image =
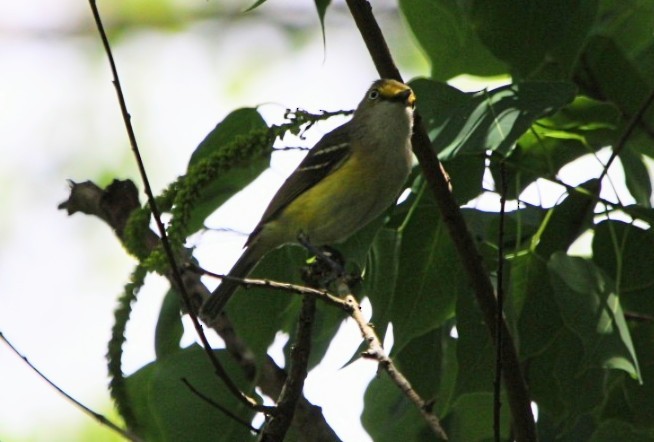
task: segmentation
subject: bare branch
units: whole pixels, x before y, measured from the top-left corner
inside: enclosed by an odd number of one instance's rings
[[[345,296],[345,302],[351,307],[351,316],[357,324],[365,341],[368,343],[368,349],[363,356],[377,361],[383,369],[387,372],[391,379],[418,409],[428,425],[435,434],[440,438],[444,440],[448,439],[446,434],[440,424],[438,417],[431,412],[432,404],[422,399],[418,393],[414,390],[409,381],[397,368],[392,360],[386,353],[383,348],[382,344],[373,328],[365,319],[362,313],[358,302],[353,295],[349,294]]]
[[[17,349],[4,335],[0,330],[0,340],[4,341],[8,347],[28,365],[30,369],[73,404],[82,410],[82,411],[96,420],[101,424],[109,428],[119,434],[127,440],[135,442],[140,442],[143,440],[128,430],[121,428],[101,414],[97,413],[74,398],[57,385],[52,381],[29,361],[27,357],[21,354]]]

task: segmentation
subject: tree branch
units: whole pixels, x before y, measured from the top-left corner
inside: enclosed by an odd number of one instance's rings
[[[292,421],[299,400],[302,395],[305,380],[308,373],[308,366],[311,347],[311,334],[315,317],[316,303],[316,298],[308,295],[304,295],[297,328],[296,339],[291,351],[290,371],[277,401],[277,413],[269,419],[258,440],[262,442],[282,442]]]
[[[420,113],[414,112],[414,133],[412,139],[413,150],[419,162],[429,187],[434,195],[441,213],[465,270],[468,275],[491,336],[495,341],[498,331],[495,320],[497,306],[494,289],[481,257],[468,230],[460,210],[449,189],[446,175],[431,148],[431,143],[423,125]],[[520,365],[516,348],[505,321],[501,320],[501,347],[503,375],[506,386],[508,399],[515,427],[517,441],[536,441],[537,436],[527,388]],[[372,13],[372,8],[369,2],[364,0],[346,0],[349,8],[381,77],[392,78],[402,81],[399,71],[395,65],[382,33]]]
[[[77,184],[71,181],[71,192],[68,200],[61,203],[59,209],[66,210],[70,216],[78,212],[98,217],[110,226],[122,242],[126,221],[133,210],[140,207],[137,190],[132,182],[116,180],[104,190],[89,181]],[[226,349],[240,366],[248,380],[255,381],[263,393],[272,398],[278,398],[288,374],[277,366],[271,358],[267,358],[258,368],[256,358],[245,342],[237,335],[227,315],[220,315],[210,326],[224,341]],[[325,420],[320,408],[312,404],[301,395],[292,425],[301,433],[307,434],[310,428],[313,442],[334,442],[340,440]],[[195,311],[212,292],[201,282],[199,271],[184,271],[183,278],[186,290],[192,299],[198,299],[193,303]],[[146,230],[144,240],[146,251],[150,252],[160,243],[157,236],[152,230]],[[192,268],[193,266],[189,264],[184,267]],[[131,200],[131,204],[124,203]]]
[[[350,307],[351,311],[350,315],[356,322],[364,339],[368,344],[368,350],[362,354],[364,357],[376,360],[383,369],[387,372],[391,379],[400,389],[404,394],[418,409],[432,431],[440,438],[444,440],[449,439],[441,426],[438,417],[430,411],[434,405],[424,401],[413,388],[408,380],[397,368],[392,360],[386,353],[383,348],[382,344],[373,328],[365,319],[361,311],[360,306],[356,299],[353,295],[349,294],[345,296],[345,301]]]
[[[4,335],[0,330],[0,339],[18,356],[42,379],[72,403],[101,424],[109,428],[119,434],[126,439],[135,442],[143,442],[140,438],[127,429],[123,429],[102,415],[92,410],[74,398],[53,382],[29,361],[27,357],[21,354],[18,350]]]

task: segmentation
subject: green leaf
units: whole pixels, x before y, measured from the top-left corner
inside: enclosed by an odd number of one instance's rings
[[[559,251],[565,251],[578,237],[592,226],[592,219],[593,215],[600,184],[596,178],[580,185],[571,193],[561,203],[549,210],[548,214],[545,218],[538,233],[532,238],[535,253],[544,260],[548,260],[553,253]]]
[[[631,194],[639,205],[647,208],[651,207],[652,189],[652,185],[649,174],[647,165],[643,162],[643,156],[630,148],[626,147],[621,150],[619,154],[620,161],[624,170],[625,182]]]
[[[589,39],[583,54],[583,61],[576,71],[577,82],[586,94],[615,104],[623,117],[623,128],[630,119],[634,117],[647,98],[645,91],[650,91],[654,84],[648,70],[644,75],[636,66],[641,60],[629,59],[613,38],[597,35]],[[626,142],[627,147],[651,157],[654,155],[651,147],[651,132],[648,128],[654,126],[654,107],[650,106],[639,117],[640,122]],[[654,47],[650,47],[649,58],[654,54]],[[629,16],[624,10],[619,13],[625,17]],[[651,65],[652,61],[646,61],[646,65]],[[645,32],[651,33],[651,28]],[[648,45],[652,44],[649,38]]]
[[[627,422],[612,419],[610,420],[603,421],[592,436],[589,442],[613,442],[618,441],[641,442],[651,442],[654,438],[654,434],[650,432],[639,431]]]
[[[594,32],[600,34],[613,40],[625,56],[639,71],[642,77],[650,80],[648,84],[652,85],[651,73],[654,69],[654,41],[651,37],[651,31],[654,27],[654,3],[649,0],[630,0],[626,2],[618,1],[601,1],[600,10]]]
[[[211,214],[227,200],[246,186],[268,167],[272,150],[272,143],[264,137],[255,137],[248,142],[263,142],[270,145],[270,149],[266,149],[267,155],[249,158],[245,161],[230,165],[228,169],[212,180],[202,189],[198,198],[194,203],[188,224],[188,234],[194,233],[202,227],[207,216]],[[267,125],[255,108],[242,108],[232,112],[210,132],[198,146],[192,155],[188,165],[189,173],[194,166],[214,155],[219,155],[230,148],[230,144],[267,130]]]
[[[278,331],[294,333],[294,326],[299,310],[301,299],[299,295],[289,292],[259,287],[239,288],[225,308],[233,324],[237,334],[245,341],[254,353],[259,361],[265,360],[267,348],[272,344]],[[254,278],[260,278],[303,285],[300,276],[308,255],[304,249],[298,246],[291,245],[270,252],[261,260],[249,277]]]
[[[544,440],[564,440],[572,442],[576,440],[587,440],[579,434],[584,432],[583,424],[586,416],[600,405],[605,398],[605,371],[587,366],[581,341],[569,330],[563,328],[556,333],[554,342],[546,350],[527,361],[530,392],[532,398],[539,406],[538,430]],[[592,428],[584,433],[592,432]]]
[[[488,328],[483,320],[480,309],[473,294],[468,292],[457,297],[456,310],[456,326],[458,334],[456,353],[458,370],[455,393],[455,398],[464,394],[480,392],[489,392],[493,391],[495,356],[494,346],[491,340]]]
[[[509,0],[502,2],[501,7],[492,2],[482,1],[474,1],[470,14],[471,24],[482,42],[495,56],[509,65],[512,75],[519,79],[568,79],[579,53],[594,23],[598,8],[598,0],[582,0],[571,2],[567,0],[533,0],[527,1]]]
[[[443,422],[446,431],[451,440],[470,441],[477,441],[492,440],[494,432],[493,427],[493,393],[468,393],[459,397],[453,407],[452,411]],[[510,413],[505,396],[504,395],[501,399],[504,406],[500,409],[501,431],[502,440],[509,440],[511,428],[510,421]]]
[[[323,45],[325,45],[326,40],[326,36],[325,31],[324,22],[326,11],[332,0],[314,0],[317,12],[319,17],[323,39]]]
[[[399,269],[399,260],[401,241],[401,235],[397,230],[389,228],[382,228],[374,239],[369,256],[369,263],[366,270],[366,276],[363,281],[365,292],[369,298],[373,308],[373,314],[372,321],[382,336],[390,319],[389,310],[394,299]]]
[[[639,324],[633,328],[633,338],[635,346],[638,350],[639,360],[643,369],[642,379],[645,381],[641,383],[636,382],[632,379],[626,379],[624,383],[624,396],[631,412],[629,415],[632,423],[639,429],[646,429],[653,433],[654,429],[654,422],[651,418],[654,412],[654,383],[650,381],[654,378],[654,347],[651,342],[654,342],[654,327],[651,322]]]
[[[508,198],[515,198],[529,185],[539,178],[556,178],[557,173],[563,166],[585,154],[593,152],[610,144],[614,139],[619,120],[619,114],[617,108],[611,104],[603,103],[583,97],[578,97],[569,105],[564,107],[552,116],[540,119],[533,124],[530,130],[520,137],[515,148],[505,161]],[[491,171],[497,183],[499,177],[498,162],[491,162]]]
[[[180,350],[180,341],[184,331],[180,311],[180,294],[171,288],[166,294],[163,300],[160,311],[155,330],[155,353],[158,360]]]
[[[244,12],[249,12],[255,9],[260,6],[267,1],[265,0],[257,0],[253,5],[247,8]]]
[[[619,290],[621,304],[625,310],[646,315],[654,315],[654,275],[651,270],[654,259],[654,234],[650,229],[644,230],[633,225],[618,221],[604,221],[597,225],[592,245],[593,255],[593,261],[605,272],[614,279]]]
[[[614,285],[591,261],[576,257],[570,257],[560,251],[552,255],[548,264],[555,299],[561,312],[565,325],[581,339],[584,345],[585,358],[593,365],[600,367],[624,370],[636,379],[642,379],[631,337]]]
[[[547,348],[552,343],[563,326],[559,310],[552,296],[553,290],[548,277],[546,262],[541,259],[533,253],[526,253],[514,257],[508,261],[511,267],[510,292],[510,299],[520,300],[522,306],[517,324],[518,332],[520,339],[520,357],[527,358],[539,354]]]
[[[395,294],[387,310],[384,310],[387,316],[381,319],[382,324],[388,321],[393,322],[395,342],[393,352],[399,351],[410,340],[442,325],[444,321],[453,316],[455,301],[457,294],[469,293],[469,286],[449,235],[438,214],[438,210],[430,193],[423,190],[421,195],[399,230],[400,235],[398,275]]]
[[[384,372],[380,376],[375,377],[368,386],[364,396],[364,408],[361,418],[362,425],[375,442],[395,442],[399,440],[417,441],[434,439],[433,433],[429,430],[416,406],[411,402],[389,378]]]
[[[425,107],[436,107],[446,114],[434,111],[427,115],[425,125],[442,160],[446,160],[462,154],[481,154],[488,150],[496,151],[504,156],[512,150],[517,140],[528,130],[535,120],[557,110],[573,100],[575,93],[575,87],[572,83],[558,82],[534,82],[518,83],[472,94],[465,94],[449,89],[429,80],[417,80],[411,83],[417,94],[419,111],[423,99],[426,103]],[[444,102],[451,102],[454,106],[443,106]],[[439,98],[445,88],[444,98]]]
[[[431,63],[432,70],[431,74],[432,78],[444,81],[463,73],[482,76],[493,76],[508,72],[506,66],[491,54],[479,39],[466,15],[464,8],[460,3],[449,0],[400,0],[399,4],[402,12],[415,37],[425,52]]]
[[[145,366],[126,379],[137,417],[143,431],[142,435],[146,440],[167,441],[192,440],[200,442],[216,440],[216,428],[220,428],[221,440],[234,440],[245,441],[254,439],[249,430],[198,397],[181,381],[186,378],[193,387],[212,398],[247,422],[252,420],[254,413],[243,406],[224,386],[221,380],[217,378],[207,356],[201,348],[194,345]],[[214,352],[236,383],[249,392],[248,382],[243,379],[241,370],[225,351]]]

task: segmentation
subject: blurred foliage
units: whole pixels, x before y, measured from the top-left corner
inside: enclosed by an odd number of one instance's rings
[[[486,265],[495,278],[500,244],[504,249],[506,311],[534,402],[539,408],[538,432],[542,440],[654,440],[654,392],[654,281],[651,270],[654,246],[651,180],[644,157],[654,158],[654,108],[643,106],[654,88],[654,3],[649,0],[505,0],[499,3],[480,0],[399,0],[399,8],[418,45],[431,63],[430,76],[411,81],[434,149],[452,175],[455,196],[462,205],[485,192],[506,186],[508,199],[518,200],[538,180],[561,182],[558,171],[575,160],[609,146],[625,171],[624,184],[635,204],[599,199],[601,187],[610,183],[593,179],[578,186],[563,182],[567,193],[549,208],[520,203],[505,215],[505,236],[499,237],[499,214],[468,207],[463,213]],[[394,338],[393,357],[420,394],[433,401],[451,440],[479,441],[492,438],[493,346],[450,238],[420,174],[412,174],[410,195],[389,213],[350,239],[341,250],[365,271],[360,295],[371,298],[376,329],[381,333],[393,326]],[[183,376],[249,421],[252,413],[239,408],[208,369],[208,363],[195,347],[178,348],[181,331],[174,301],[165,303],[157,330],[157,359],[126,379],[141,429],[148,440],[217,440],[216,426],[221,428],[222,440],[248,440],[253,436],[191,394],[178,380]],[[270,138],[257,138],[267,127],[254,108],[232,112],[197,148],[184,181],[197,183],[189,200],[174,200],[172,224],[181,240],[201,228],[209,213],[253,180],[266,167]],[[262,360],[278,332],[292,332],[297,320],[298,298],[258,289],[234,298],[227,308],[236,330]],[[369,384],[362,421],[375,441],[425,440],[429,433],[418,412],[383,374]],[[253,275],[296,283],[307,254],[298,247],[286,247],[267,255]],[[328,306],[320,306],[312,364],[320,362],[343,317]],[[507,86],[466,94],[442,82],[462,74],[507,77]],[[227,146],[243,147],[256,138],[261,149],[221,165],[221,173],[200,176],[195,165],[223,155]],[[141,1],[130,14],[145,21],[166,18],[172,3]],[[256,381],[244,381],[241,370],[222,351],[218,354],[246,392],[254,392]],[[584,257],[572,256],[570,246],[583,234],[592,234],[592,247]],[[330,2],[316,2],[321,25]],[[504,435],[509,435],[510,419],[504,406],[502,417]],[[139,18],[138,9],[157,11],[149,18]],[[183,24],[185,15],[167,18]]]

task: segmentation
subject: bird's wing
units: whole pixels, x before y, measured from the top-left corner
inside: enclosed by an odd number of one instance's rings
[[[332,172],[341,166],[351,153],[348,122],[325,135],[309,152],[305,158],[283,184],[273,198],[264,213],[261,220],[248,239],[248,243],[254,238],[264,224],[273,219],[289,204],[300,195],[315,185]]]

